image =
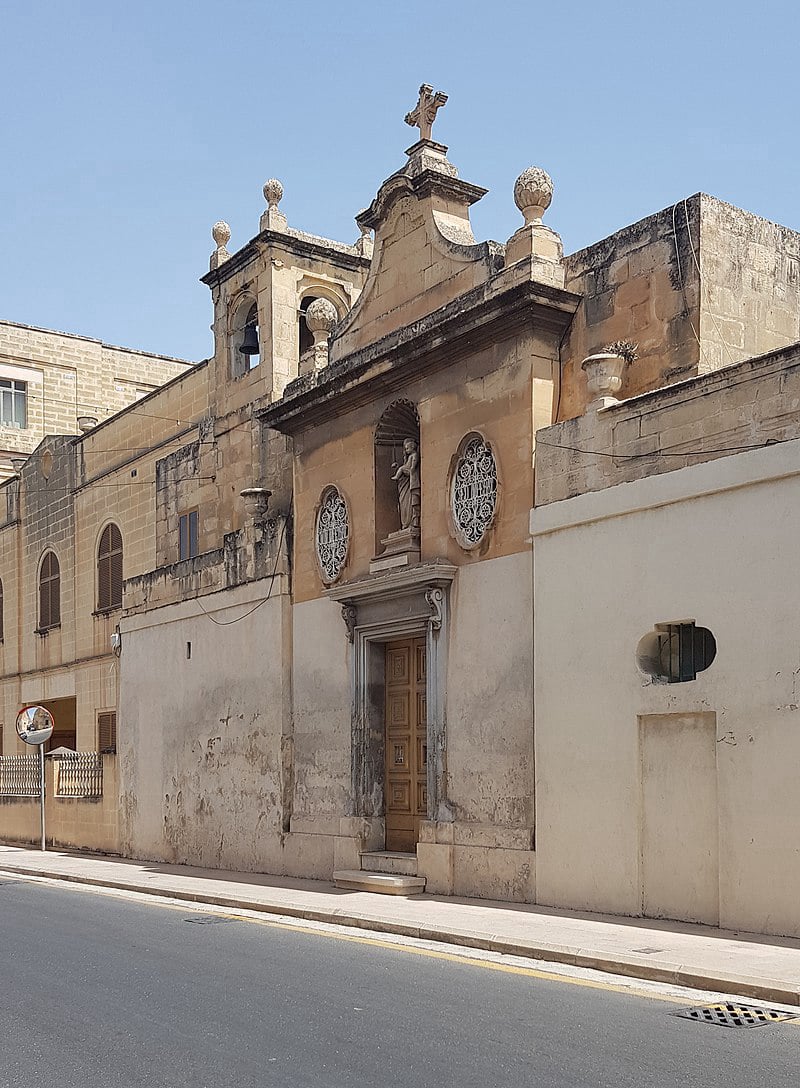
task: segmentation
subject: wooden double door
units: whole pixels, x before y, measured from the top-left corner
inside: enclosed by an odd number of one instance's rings
[[[385,800],[386,850],[402,852],[416,852],[420,821],[427,817],[427,711],[426,688],[426,639],[419,637],[385,644]]]

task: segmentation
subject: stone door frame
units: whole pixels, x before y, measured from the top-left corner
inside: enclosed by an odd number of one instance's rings
[[[427,768],[428,820],[452,820],[446,793],[446,679],[451,586],[458,568],[445,562],[430,562],[367,577],[330,588],[325,595],[340,603],[348,640],[353,644],[350,656],[351,688],[351,816],[384,819],[384,647],[387,642],[421,636],[426,638],[428,764]]]

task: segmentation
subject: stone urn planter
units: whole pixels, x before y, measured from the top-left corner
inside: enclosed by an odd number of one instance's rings
[[[619,403],[617,397],[622,385],[622,377],[627,361],[623,356],[605,352],[588,356],[581,365],[587,376],[587,386],[590,397],[590,403],[598,407],[603,407],[609,404]]]
[[[262,525],[267,515],[269,497],[273,494],[268,489],[259,487],[251,487],[241,491],[240,495],[244,501],[245,512],[249,522],[254,525]]]

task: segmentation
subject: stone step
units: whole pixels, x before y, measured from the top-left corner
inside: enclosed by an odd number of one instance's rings
[[[369,872],[379,872],[413,876],[417,876],[417,858],[416,854],[387,851],[369,851],[361,853],[361,870]]]
[[[417,876],[349,870],[334,871],[333,878],[334,884],[340,888],[378,893],[407,896],[421,894],[425,887],[425,879]]]

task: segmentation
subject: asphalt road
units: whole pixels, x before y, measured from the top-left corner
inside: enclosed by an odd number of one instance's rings
[[[244,920],[197,923],[198,913],[76,889],[0,878],[0,1084],[4,1088],[138,1088],[142,1086],[209,1088],[363,1088],[485,1088],[534,1085],[549,1088],[667,1088],[754,1088],[800,1086],[800,1027],[784,1023],[743,1030],[703,1025],[672,1016],[678,1006],[658,999],[499,971],[450,959]]]

